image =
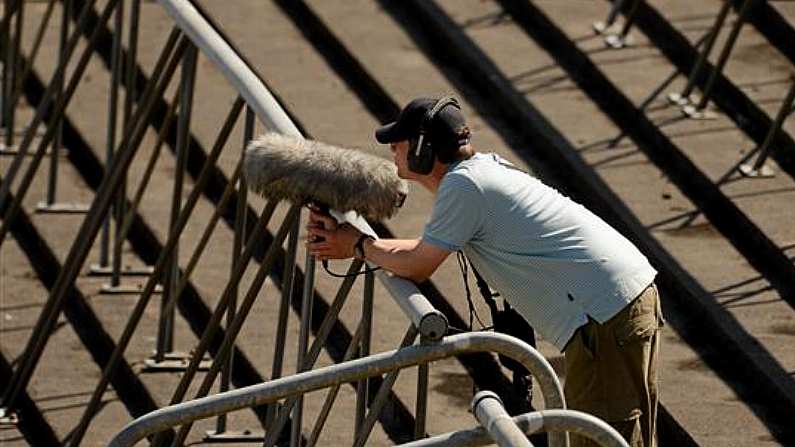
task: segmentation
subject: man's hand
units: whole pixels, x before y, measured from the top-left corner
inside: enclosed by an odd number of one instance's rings
[[[307,226],[308,234],[307,246],[314,257],[320,261],[331,259],[342,259],[354,257],[354,246],[362,233],[352,226],[347,224],[338,225],[337,221],[332,217],[311,209]]]

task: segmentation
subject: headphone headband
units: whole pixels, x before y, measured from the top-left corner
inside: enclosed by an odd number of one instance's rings
[[[432,108],[428,110],[424,116],[420,126],[420,134],[424,135],[430,127],[432,120],[445,106],[452,105],[459,109],[460,107],[457,100],[453,97],[448,95],[448,96],[443,97],[436,102]]]
[[[431,127],[432,122],[436,115],[445,107],[451,105],[459,109],[461,108],[456,99],[451,96],[445,96],[437,101],[434,105],[424,116],[420,124],[419,135],[416,141],[412,141],[412,145],[408,154],[408,166],[411,171],[422,174],[427,174],[432,170],[434,161],[436,157],[434,151],[429,142],[429,137],[427,134]]]

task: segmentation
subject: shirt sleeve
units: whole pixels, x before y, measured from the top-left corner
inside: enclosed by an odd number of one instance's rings
[[[483,194],[474,182],[466,176],[454,173],[450,173],[445,176],[437,192],[431,217],[426,225],[422,240],[449,251],[458,251],[479,233],[482,225],[482,216],[485,206]]]

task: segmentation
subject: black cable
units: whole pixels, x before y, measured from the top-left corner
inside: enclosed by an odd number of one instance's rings
[[[339,278],[355,277],[364,274],[373,272],[381,269],[381,267],[369,268],[369,267],[354,273],[344,274],[339,274],[331,271],[328,266],[328,260],[322,261],[322,265],[325,271],[331,276]]]

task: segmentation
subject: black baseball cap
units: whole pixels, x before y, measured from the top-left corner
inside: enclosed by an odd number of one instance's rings
[[[380,143],[385,144],[407,140],[419,137],[421,125],[426,114],[437,103],[438,99],[422,97],[413,100],[406,105],[400,113],[396,120],[377,129],[375,133],[376,140]],[[426,133],[431,142],[451,144],[455,142],[457,147],[468,142],[468,138],[462,138],[460,134],[462,129],[466,126],[465,120],[457,104],[451,104],[444,107],[434,115],[434,119],[430,122]]]

